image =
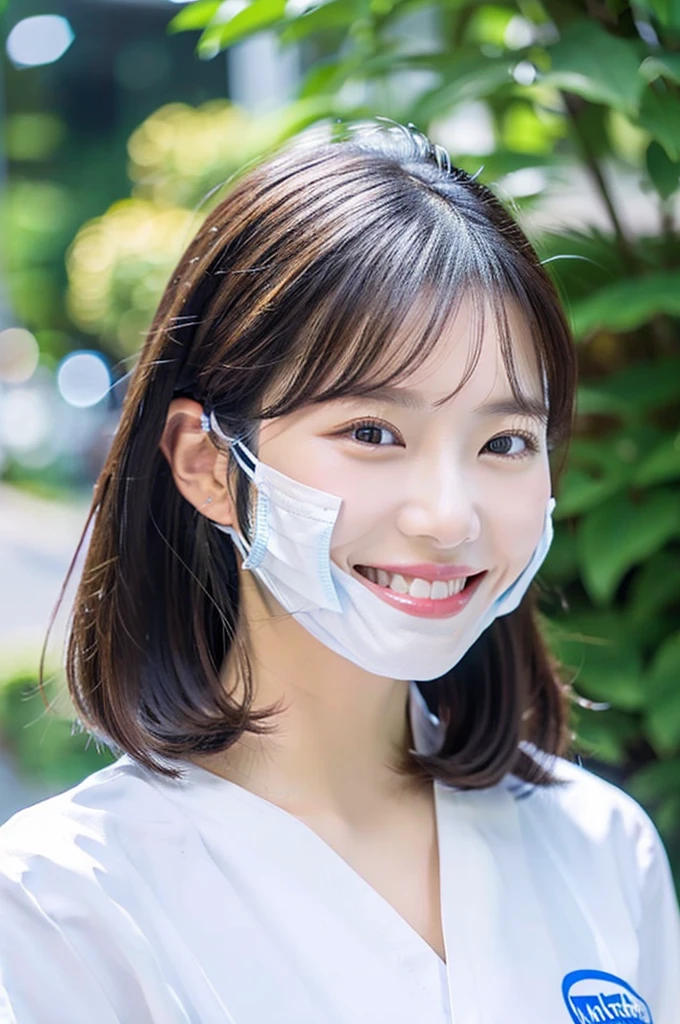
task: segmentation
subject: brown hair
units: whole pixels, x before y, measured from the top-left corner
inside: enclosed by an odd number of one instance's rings
[[[530,330],[549,393],[548,441],[555,445],[567,437],[571,424],[576,372],[573,345],[555,290],[525,236],[492,193],[469,175],[450,166],[446,154],[413,128],[371,126],[349,130],[340,141],[295,145],[247,172],[210,214],[182,258],[164,294],[130,384],[117,434],[94,491],[92,535],[75,605],[67,655],[67,674],[72,697],[85,725],[146,766],[167,775],[177,774],[161,759],[226,749],[246,732],[268,731],[273,709],[254,709],[252,679],[244,651],[237,650],[245,692],[239,703],[225,689],[219,673],[236,640],[239,606],[237,563],[232,543],[178,493],[159,445],[170,400],[187,394],[214,410],[225,433],[239,433],[255,451],[257,422],[317,402],[393,383],[425,358],[464,295],[476,297],[478,343],[484,305],[491,300],[511,384],[520,402],[505,301],[517,303]],[[492,786],[509,771],[528,781],[547,784],[553,778],[522,740],[549,754],[563,753],[567,742],[565,692],[538,630],[529,595],[512,615],[496,620],[454,669],[438,680],[422,685],[428,700],[449,723],[442,748],[435,756],[409,754],[409,771],[466,788]],[[425,297],[428,312],[421,330],[386,363],[389,343],[418,299]],[[248,531],[249,485],[237,466],[233,471],[240,528]]]

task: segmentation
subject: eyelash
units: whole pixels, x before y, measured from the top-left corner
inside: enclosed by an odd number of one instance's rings
[[[519,454],[512,454],[488,453],[504,459],[519,459],[524,458],[539,451],[539,441],[536,435],[522,430],[516,430],[506,433],[501,433],[490,439],[486,444],[503,437],[519,437],[526,443],[526,450]],[[342,436],[349,436],[361,429],[383,429],[398,437],[397,431],[384,421],[373,419],[357,420],[349,425],[342,432]],[[368,442],[364,442],[351,438],[356,443],[366,448],[375,449],[382,447],[389,447],[389,445],[372,444]]]

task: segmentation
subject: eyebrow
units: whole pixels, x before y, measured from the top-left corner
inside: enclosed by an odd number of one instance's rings
[[[524,395],[481,404],[474,411],[480,418],[509,415],[522,415],[527,416],[547,424],[549,417],[549,411],[544,399],[529,395]],[[425,403],[421,394],[417,390],[387,386],[382,386],[346,397],[353,400],[369,399],[415,411],[436,408]]]

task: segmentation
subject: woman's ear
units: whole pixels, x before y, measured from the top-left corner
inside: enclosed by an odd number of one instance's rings
[[[160,448],[168,462],[176,485],[181,494],[203,515],[222,525],[237,525],[235,508],[227,487],[228,456],[217,448],[201,425],[202,406],[197,401],[187,398],[175,398],[170,403],[160,444]]]

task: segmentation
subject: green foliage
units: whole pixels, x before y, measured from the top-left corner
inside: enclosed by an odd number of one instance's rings
[[[578,535],[578,557],[583,583],[594,603],[606,605],[610,603],[622,578],[628,570],[656,552],[672,539],[680,536],[680,503],[677,492],[667,489],[653,489],[635,501],[625,492],[618,493],[583,516]]]
[[[647,171],[654,186],[662,199],[666,200],[670,198],[680,185],[680,164],[671,160],[662,146],[657,141],[651,141],[646,152],[646,163]]]
[[[644,326],[648,321],[659,314],[680,316],[680,293],[677,289],[677,272],[661,271],[636,278],[624,278],[600,289],[573,306],[572,315],[573,329],[578,338],[587,337],[597,330],[631,331]]]
[[[195,210],[207,194],[233,174],[253,155],[253,129],[242,112],[226,101],[218,99],[193,108],[181,103],[169,104],[152,113],[132,134],[128,142],[129,172],[134,196],[114,203],[106,212],[82,225],[67,254],[68,308],[74,323],[83,330],[96,335],[109,349],[125,357],[138,351],[165,284],[201,217]]]
[[[52,114],[42,112],[15,114],[8,118],[5,133],[5,143],[7,158],[13,161],[39,162],[51,157],[64,138],[65,128],[62,122]]]
[[[285,11],[285,0],[253,0],[249,4],[239,5],[232,17],[222,21],[217,20],[205,29],[198,44],[198,54],[210,60],[220,49],[230,46],[255,33],[269,28],[282,21]]]
[[[0,195],[0,236],[3,241],[3,253],[5,282],[14,307],[23,325],[33,330],[49,327],[59,322],[61,309],[60,280],[55,280],[53,269],[54,262],[63,249],[73,228],[72,217],[72,196],[62,187],[51,182],[16,179]],[[20,140],[15,139],[13,144],[18,145]]]
[[[560,34],[559,40],[549,48],[551,63],[550,69],[542,78],[543,83],[595,102],[633,114],[638,107],[644,82],[638,73],[639,59],[636,49],[629,41],[614,35],[590,20],[583,18],[569,23]]]
[[[324,98],[309,97],[290,104],[285,110],[253,118],[226,100],[211,100],[197,107],[176,103],[161,106],[135,129],[128,142],[128,169],[133,196],[113,203],[105,212],[82,225],[68,250],[66,264],[68,278],[67,307],[74,323],[85,332],[95,335],[109,350],[124,357],[136,354],[170,275],[188,241],[207,212],[222,197],[224,189],[237,173],[257,155],[329,114],[329,104]]]
[[[33,673],[20,671],[0,680],[0,738],[3,748],[9,751],[21,772],[28,778],[45,782],[55,787],[64,788],[76,784],[86,775],[112,762],[114,758],[108,748],[96,745],[90,736],[79,730],[73,724],[72,708],[63,699],[63,689],[53,680],[46,685],[43,698]]]

